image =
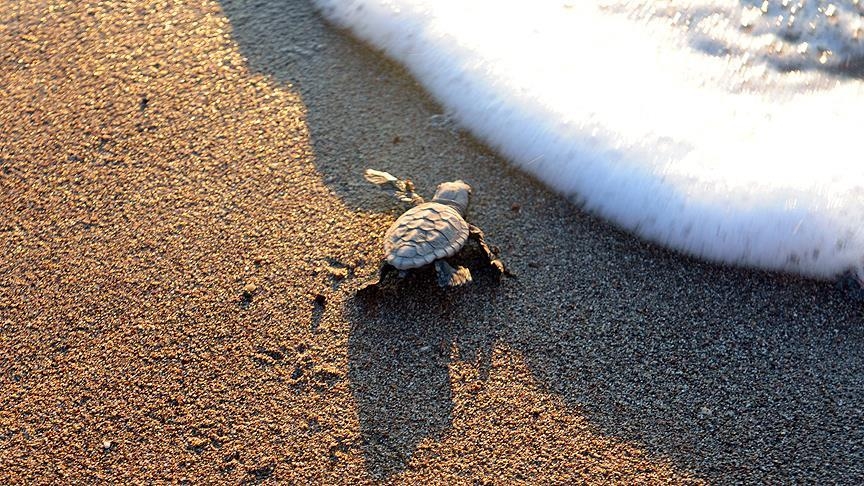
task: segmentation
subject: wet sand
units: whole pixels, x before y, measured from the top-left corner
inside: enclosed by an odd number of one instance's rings
[[[864,479],[864,333],[861,305],[830,284],[705,264],[642,242],[584,213],[516,171],[454,126],[400,68],[323,22],[304,1],[195,1],[185,2],[7,2],[0,13],[0,290],[0,480],[5,484],[122,482],[351,484],[385,482],[415,484],[594,482],[598,483],[861,483]],[[445,293],[422,276],[406,282],[403,291],[360,300],[355,289],[377,269],[381,236],[400,208],[361,178],[367,166],[410,177],[427,196],[440,181],[463,178],[475,188],[468,218],[484,230],[518,278],[498,282],[481,274],[476,285]]]

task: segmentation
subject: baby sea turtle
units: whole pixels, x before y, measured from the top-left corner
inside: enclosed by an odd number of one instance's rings
[[[431,202],[426,202],[416,193],[410,180],[402,181],[385,172],[367,170],[365,174],[366,179],[380,186],[402,201],[416,204],[395,221],[387,231],[384,238],[384,262],[378,277],[366,285],[376,285],[387,272],[395,269],[402,275],[409,270],[435,264],[438,285],[444,287],[458,286],[472,281],[471,270],[462,266],[452,267],[446,260],[460,252],[470,238],[477,241],[489,263],[500,273],[505,273],[504,266],[495,253],[486,243],[481,230],[465,221],[464,216],[472,189],[468,184],[460,180],[440,184]]]

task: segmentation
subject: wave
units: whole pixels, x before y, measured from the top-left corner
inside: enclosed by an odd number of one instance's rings
[[[456,121],[516,165],[590,211],[654,242],[709,260],[826,278],[851,270],[864,275],[864,169],[860,138],[864,127],[861,24],[864,8],[856,2],[756,2],[704,1],[508,2],[485,0],[314,0],[324,16],[404,65]]]

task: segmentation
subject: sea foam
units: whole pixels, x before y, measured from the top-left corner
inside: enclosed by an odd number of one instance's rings
[[[864,165],[861,148],[864,137],[864,85],[859,71],[864,64],[861,25],[864,8],[856,2],[642,1],[556,1],[518,2],[483,0],[314,0],[325,17],[404,65],[459,123],[519,167],[589,210],[645,238],[689,254],[716,261],[828,278],[850,269],[864,275]]]

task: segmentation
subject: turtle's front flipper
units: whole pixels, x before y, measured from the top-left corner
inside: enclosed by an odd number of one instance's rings
[[[358,288],[357,293],[365,293],[370,291],[377,290],[387,274],[394,272],[395,268],[388,264],[383,263],[375,274],[367,280]]]
[[[440,287],[454,287],[469,283],[473,281],[470,271],[468,268],[460,266],[455,269],[443,260],[437,260],[435,263],[435,267],[437,274],[437,282]]]
[[[497,269],[502,274],[509,276],[515,276],[507,270],[502,261],[498,258],[497,254],[485,241],[484,234],[481,229],[474,225],[469,224],[469,237],[477,241],[483,251],[488,258],[489,264]]]

